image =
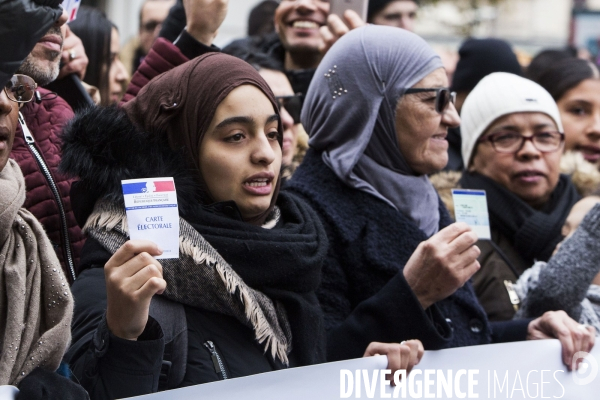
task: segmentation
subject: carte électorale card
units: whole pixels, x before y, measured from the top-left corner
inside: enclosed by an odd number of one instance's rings
[[[491,240],[491,234],[489,220],[489,216],[487,204],[486,192],[482,190],[452,189],[453,200],[454,202],[455,217],[457,222],[464,222],[468,224],[477,235],[479,239]]]
[[[164,178],[155,178],[122,180],[122,186],[128,223],[130,239],[135,240],[149,240],[156,243],[163,251],[162,255],[154,258],[158,259],[179,258],[179,218],[176,191],[172,176]]]

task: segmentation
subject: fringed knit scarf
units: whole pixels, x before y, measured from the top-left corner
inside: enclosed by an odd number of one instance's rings
[[[37,366],[53,371],[57,369],[70,341],[70,327],[73,309],[73,303],[68,284],[53,248],[41,225],[30,212],[22,208],[25,198],[25,182],[18,165],[11,159],[0,173],[0,381],[0,385],[16,385]]]
[[[171,300],[194,307],[235,317],[241,323],[253,329],[257,341],[271,357],[289,365],[288,355],[292,351],[301,366],[325,361],[323,324],[320,307],[314,292],[319,284],[321,263],[326,252],[327,242],[321,226],[315,223],[317,216],[304,205],[299,206],[284,194],[278,202],[285,203],[281,213],[281,221],[269,230],[240,221],[233,221],[198,209],[203,218],[193,217],[194,221],[202,220],[203,224],[191,223],[180,217],[180,258],[160,260],[167,286],[163,296]],[[128,238],[126,215],[122,206],[99,201],[83,229],[113,254]],[[211,239],[198,232],[202,226],[213,232],[220,231]],[[227,223],[235,225],[235,229],[227,233]],[[252,249],[250,258],[244,253]],[[227,249],[219,248],[225,242]]]

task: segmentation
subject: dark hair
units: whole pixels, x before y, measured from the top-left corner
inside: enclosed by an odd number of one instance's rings
[[[265,35],[275,31],[274,22],[274,17],[275,11],[279,4],[276,0],[265,0],[254,7],[249,14],[248,23],[248,30],[247,32],[248,36]]]
[[[551,94],[556,102],[569,90],[575,87],[581,82],[588,79],[598,78],[598,69],[589,61],[576,58],[569,58],[560,60],[541,73],[536,82],[546,89]]]
[[[109,90],[109,73],[111,62],[111,54],[110,49],[112,29],[115,26],[108,20],[103,12],[95,8],[86,6],[81,6],[78,12],[77,18],[68,25],[74,33],[82,40],[85,51],[89,61],[84,80],[87,83],[98,88],[101,96],[102,105],[108,105],[110,101]]]
[[[569,47],[562,49],[546,49],[537,54],[532,60],[526,70],[525,77],[536,82],[544,72],[547,69],[557,62],[565,59],[576,58],[577,54],[576,49]]]
[[[284,69],[282,63],[278,61],[246,42],[242,43],[238,43],[234,42],[223,50],[223,52],[230,55],[245,61],[255,68],[258,72],[262,69],[276,70],[284,73]]]

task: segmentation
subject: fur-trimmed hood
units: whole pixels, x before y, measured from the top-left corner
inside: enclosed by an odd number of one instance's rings
[[[179,209],[183,213],[191,212],[202,192],[194,177],[196,171],[187,167],[182,151],[172,151],[165,138],[160,135],[142,131],[133,124],[123,109],[114,106],[88,108],[78,114],[65,128],[62,135],[62,157],[60,165],[60,172],[79,179],[72,192],[74,207],[79,224],[83,226],[97,200],[102,199],[118,204],[123,204],[121,180],[141,178],[173,177],[176,185]]]

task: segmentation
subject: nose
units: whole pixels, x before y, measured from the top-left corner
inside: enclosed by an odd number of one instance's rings
[[[120,60],[116,60],[117,66],[117,71],[116,78],[118,82],[123,83],[129,80],[129,75],[124,65]]]
[[[311,12],[316,10],[316,7],[315,0],[296,0],[295,5],[295,7],[296,11],[301,12]]]
[[[0,115],[5,115],[9,114],[12,110],[13,105],[12,104],[12,103],[8,98],[4,89],[0,89]]]
[[[600,140],[600,110],[598,110],[593,114],[591,123],[588,127],[586,131],[586,135],[592,140],[595,141]]]
[[[450,128],[454,128],[459,126],[461,121],[460,117],[458,113],[454,104],[450,102],[447,107],[442,114],[442,123]]]
[[[284,131],[286,131],[293,128],[294,122],[293,118],[291,116],[284,107],[280,107],[280,116]]]
[[[525,160],[534,159],[540,158],[542,154],[535,146],[532,140],[525,140],[521,148],[517,151],[516,156],[519,159]]]
[[[279,144],[273,141],[268,139],[266,132],[262,132],[262,133],[258,135],[254,141],[254,148],[252,149],[251,158],[252,163],[258,164],[262,164],[267,166],[274,162],[277,156],[276,151],[275,153],[274,145],[280,148]]]
[[[63,9],[62,15],[59,18],[55,23],[55,26],[60,27],[65,24],[68,20],[69,17],[67,12],[68,11]]]

